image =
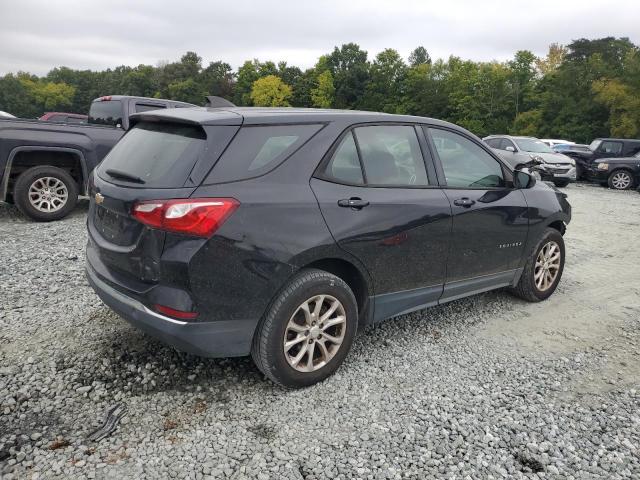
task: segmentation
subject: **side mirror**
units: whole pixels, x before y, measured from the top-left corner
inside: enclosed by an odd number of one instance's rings
[[[515,153],[515,148],[511,146],[507,146],[506,148],[505,146],[505,150],[513,153],[514,151]]]
[[[516,170],[513,172],[514,186],[519,189],[525,189],[533,187],[535,185],[536,181],[535,177],[534,177],[528,173],[521,170]]]

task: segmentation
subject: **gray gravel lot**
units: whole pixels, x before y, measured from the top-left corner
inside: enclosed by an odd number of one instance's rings
[[[575,214],[566,236],[568,257],[563,280],[554,296],[541,304],[528,304],[502,292],[493,292],[394,319],[360,332],[350,356],[335,376],[306,390],[285,391],[266,381],[248,359],[208,360],[178,353],[135,330],[104,307],[86,283],[83,275],[86,201],[66,220],[49,224],[28,223],[12,208],[0,205],[0,478],[205,478],[258,479],[545,478],[640,478],[640,193],[611,191],[595,186],[573,185],[567,188]],[[118,403],[127,407],[127,414],[112,435],[96,442],[87,438],[103,422],[106,409]]]

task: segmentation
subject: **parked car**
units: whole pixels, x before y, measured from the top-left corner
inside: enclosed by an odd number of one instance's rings
[[[71,113],[55,112],[47,112],[38,119],[44,121],[48,121],[66,123],[87,123],[88,117],[87,115]]]
[[[90,107],[87,124],[60,124],[35,120],[15,119],[0,119],[0,201],[13,203],[27,216],[38,221],[60,220],[72,211],[79,195],[86,194],[87,179],[90,173],[122,136],[129,126],[129,114],[156,109],[169,109],[195,106],[184,102],[138,97],[113,95],[101,97],[93,101]]]
[[[550,147],[552,148],[557,145],[564,144],[573,144],[575,143],[567,140],[553,139],[541,139],[542,142],[546,144]]]
[[[575,160],[577,169],[577,179],[587,179],[593,176],[594,162],[602,158],[616,158],[620,157],[629,158],[634,156],[640,149],[640,139],[599,138],[592,141],[589,147],[588,151],[568,151],[565,153]]]
[[[569,156],[573,153],[577,153],[588,152],[590,151],[588,145],[580,144],[575,144],[557,144],[552,147],[552,150],[555,152],[564,154]]]
[[[515,172],[474,135],[452,124],[427,118],[364,112],[303,109],[243,108],[199,108],[148,112],[132,116],[133,127],[94,171],[91,179],[86,272],[90,283],[105,303],[135,326],[184,351],[209,357],[251,355],[259,369],[274,382],[291,387],[307,386],[329,377],[345,359],[359,326],[492,289],[508,287],[527,301],[543,301],[553,293],[562,275],[565,251],[562,235],[572,214],[566,195],[520,171]]]
[[[0,118],[16,118],[15,116],[6,112],[2,111],[0,111]]]
[[[613,189],[624,190],[631,189],[640,185],[640,151],[631,157],[601,158],[592,163],[590,170],[586,171],[585,175],[587,179],[608,186]]]
[[[575,161],[560,153],[555,152],[539,139],[531,137],[500,135],[491,135],[483,140],[510,165],[514,168],[520,165],[534,166],[543,181],[552,181],[557,187],[564,187],[576,179]]]

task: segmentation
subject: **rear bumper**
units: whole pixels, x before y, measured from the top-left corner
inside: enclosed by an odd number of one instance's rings
[[[173,346],[179,350],[201,356],[208,357],[224,357],[245,356],[250,354],[252,339],[258,320],[240,320],[207,322],[191,321],[187,322],[170,318],[152,311],[141,302],[117,290],[101,279],[88,260],[86,266],[86,276],[91,286],[103,302],[132,325],[165,343]]]

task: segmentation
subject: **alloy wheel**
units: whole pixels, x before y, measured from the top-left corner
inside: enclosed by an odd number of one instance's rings
[[[534,280],[537,289],[542,292],[547,291],[554,283],[559,274],[561,261],[561,251],[559,245],[554,241],[550,241],[544,245],[538,254],[534,270]]]
[[[47,213],[52,213],[58,211],[64,207],[67,202],[69,194],[67,186],[60,179],[53,177],[42,177],[36,179],[29,188],[28,197],[30,203],[36,210]]]
[[[283,345],[285,357],[289,365],[296,370],[302,372],[313,372],[325,366],[338,352],[344,339],[346,331],[346,315],[344,307],[340,301],[331,295],[318,295],[308,299],[299,306],[291,317],[285,329]]]
[[[613,175],[611,181],[612,186],[616,189],[625,189],[629,187],[631,183],[631,178],[629,174],[625,172],[618,172]]]

